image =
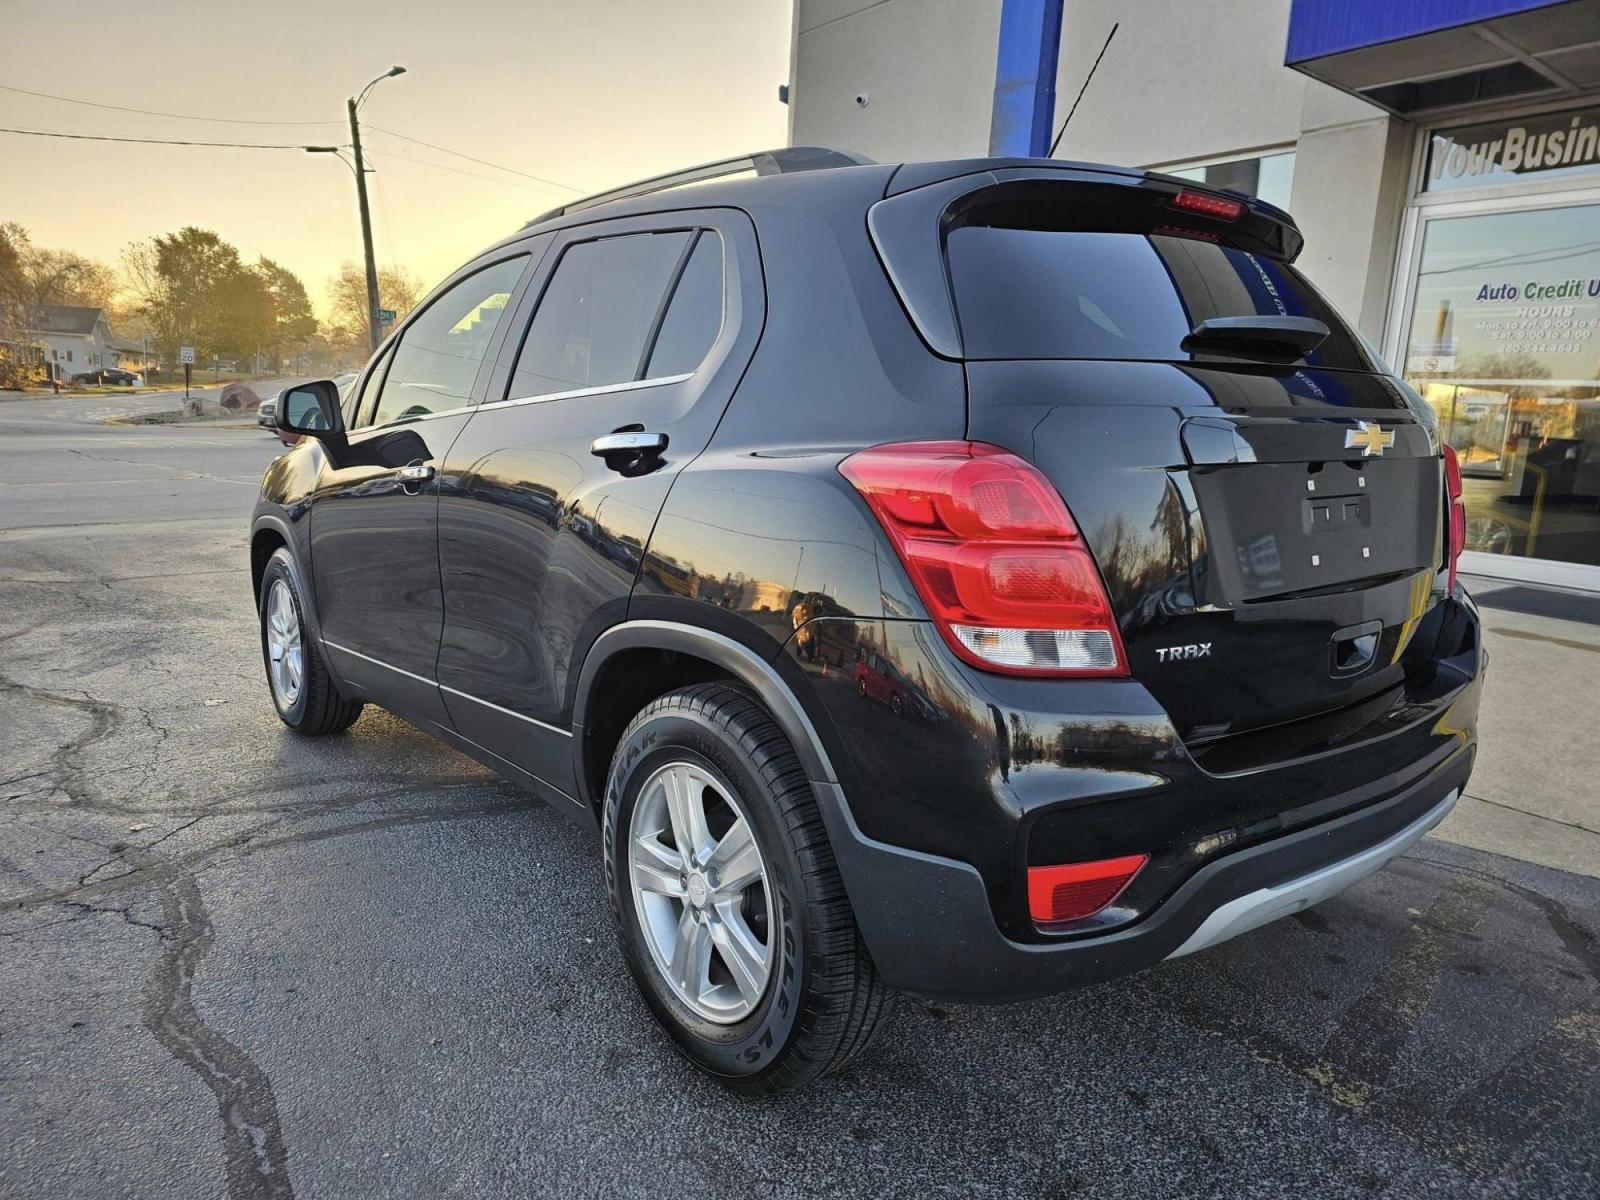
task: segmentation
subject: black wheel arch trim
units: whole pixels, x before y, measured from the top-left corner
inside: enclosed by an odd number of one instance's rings
[[[590,794],[584,760],[588,707],[595,689],[595,680],[604,664],[616,654],[636,648],[682,652],[710,661],[755,691],[794,747],[811,781],[837,785],[837,775],[814,724],[775,666],[748,646],[724,634],[673,622],[646,619],[626,621],[605,631],[592,643],[581,668],[574,700],[573,729],[574,772],[582,801],[594,808],[599,798]]]
[[[252,549],[258,536],[265,530],[270,530],[281,538],[288,553],[289,568],[299,597],[303,617],[312,636],[321,644],[321,633],[315,597],[308,575],[299,561],[293,527],[283,518],[271,512],[257,515],[251,523],[250,542]],[[252,571],[253,598],[258,610],[260,604],[259,587]]]

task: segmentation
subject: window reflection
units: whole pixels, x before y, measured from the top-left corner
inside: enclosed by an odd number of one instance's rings
[[[1463,465],[1468,550],[1600,565],[1600,204],[1567,207],[1433,219],[1426,224],[1404,357],[1406,375],[1437,414],[1442,436],[1456,449]]]

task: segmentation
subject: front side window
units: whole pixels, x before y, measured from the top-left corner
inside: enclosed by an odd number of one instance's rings
[[[471,402],[472,387],[512,292],[528,261],[524,255],[489,266],[467,277],[439,296],[402,331],[382,382],[373,424],[380,424],[464,407]]]
[[[515,364],[510,396],[523,398],[624,383],[640,378],[645,366],[646,349],[656,328],[661,306],[694,235],[692,231],[627,235],[571,245],[564,253],[549,282]]]
[[[359,392],[352,391],[353,400],[346,398],[348,426],[354,428],[371,424],[376,405],[378,394],[393,344],[386,344],[374,357],[373,363],[361,385]]]

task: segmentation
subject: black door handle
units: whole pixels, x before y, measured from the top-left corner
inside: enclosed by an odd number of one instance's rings
[[[620,431],[598,437],[591,442],[590,453],[605,460],[607,467],[625,475],[643,474],[660,465],[661,456],[667,447],[669,440],[667,434],[638,431]]]

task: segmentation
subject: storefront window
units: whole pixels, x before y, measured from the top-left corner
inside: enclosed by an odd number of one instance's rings
[[[1600,105],[1578,110],[1566,110],[1511,120],[1502,120],[1438,131],[1431,134],[1422,190],[1432,192],[1555,179],[1600,170]]]
[[[1170,175],[1207,184],[1214,187],[1229,188],[1258,198],[1286,211],[1289,207],[1295,153],[1288,151],[1270,155],[1235,160],[1198,167],[1166,171]]]
[[[1435,411],[1443,437],[1458,451],[1463,468],[1469,550],[1600,566],[1600,203],[1427,219],[1424,225],[1411,320],[1404,349],[1405,375]]]

